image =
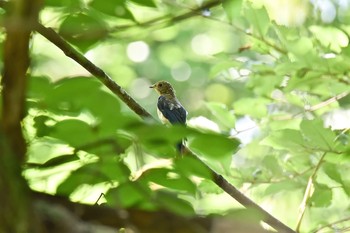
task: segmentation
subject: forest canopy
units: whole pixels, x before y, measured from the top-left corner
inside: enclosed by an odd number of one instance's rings
[[[265,222],[264,227],[282,232],[344,232],[350,227],[350,180],[348,175],[350,150],[350,85],[349,70],[350,2],[337,0],[289,0],[160,1],[155,0],[49,0],[42,2],[35,0],[32,5],[23,0],[1,1],[2,87],[1,91],[0,188],[14,194],[14,198],[4,197],[4,207],[19,209],[25,205],[29,206],[19,211],[30,213],[30,197],[22,202],[15,202],[24,188],[54,197],[65,197],[67,202],[106,206],[112,209],[134,209],[158,213],[164,211],[186,218],[224,216],[256,223]],[[187,127],[176,125],[170,127],[160,123],[157,116],[157,93],[148,87],[159,80],[169,81],[175,89],[177,97],[188,112]],[[186,137],[187,154],[179,155],[175,148],[176,143]],[[12,218],[0,218],[9,226],[24,215],[14,213]]]

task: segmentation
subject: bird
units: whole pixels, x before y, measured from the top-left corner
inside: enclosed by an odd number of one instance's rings
[[[186,110],[179,101],[176,96],[175,90],[169,82],[165,81],[159,81],[149,87],[152,88],[160,95],[158,99],[157,106],[157,112],[158,116],[163,123],[169,125],[169,124],[174,125],[178,124],[182,125],[186,125],[186,120],[188,112]],[[177,148],[180,153],[183,154],[185,150],[185,147],[182,141],[177,144]]]

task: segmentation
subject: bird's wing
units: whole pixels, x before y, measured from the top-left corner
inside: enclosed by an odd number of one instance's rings
[[[186,118],[187,112],[179,102],[175,99],[170,100],[163,96],[158,97],[158,102],[157,106],[159,110],[166,119],[172,124],[178,124],[176,123],[182,124],[186,124]]]

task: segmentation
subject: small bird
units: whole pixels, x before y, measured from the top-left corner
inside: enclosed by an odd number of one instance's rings
[[[186,120],[187,112],[176,97],[176,94],[174,89],[169,82],[165,81],[160,81],[150,86],[150,88],[156,89],[156,92],[160,95],[158,99],[157,106],[157,111],[159,119],[165,124],[179,124],[186,125]],[[177,149],[183,154],[185,147],[182,142],[177,144]]]

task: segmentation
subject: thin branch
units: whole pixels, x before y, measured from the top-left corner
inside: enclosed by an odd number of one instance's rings
[[[299,232],[300,230],[301,225],[306,209],[306,207],[309,201],[313,194],[314,190],[314,185],[318,170],[319,170],[322,164],[327,153],[323,153],[323,154],[320,159],[313,172],[309,178],[306,190],[305,191],[302,203],[301,202],[300,207],[299,214],[297,222],[296,232]]]
[[[320,227],[314,231],[312,232],[315,233],[320,232],[322,230],[326,228],[332,228],[333,225],[334,227],[334,225],[349,221],[350,221],[350,217],[346,217],[348,218],[341,219],[325,225],[321,227]]]
[[[305,110],[309,111],[315,111],[326,106],[331,104],[345,97],[350,93],[349,91],[344,91],[346,92],[343,92],[335,96],[320,103],[312,106],[309,108]]]
[[[175,15],[165,15],[143,22],[136,24],[127,25],[121,26],[117,26],[111,30],[108,31],[111,32],[119,32],[127,30],[130,28],[134,29],[136,27],[143,28],[155,26],[162,26],[166,25],[171,24],[185,20],[195,16],[202,16],[202,11],[206,9],[209,9],[216,6],[220,4],[224,1],[218,0],[214,0],[203,4],[203,5],[193,9],[189,9],[187,12],[180,14],[173,16]]]
[[[345,91],[324,101],[321,102],[310,107],[304,107],[304,110],[307,112],[313,112],[329,105],[345,97],[350,94],[350,92],[349,91]],[[305,113],[303,112],[299,112],[297,113],[292,115],[280,116],[274,117],[273,120],[288,120],[293,119]]]

